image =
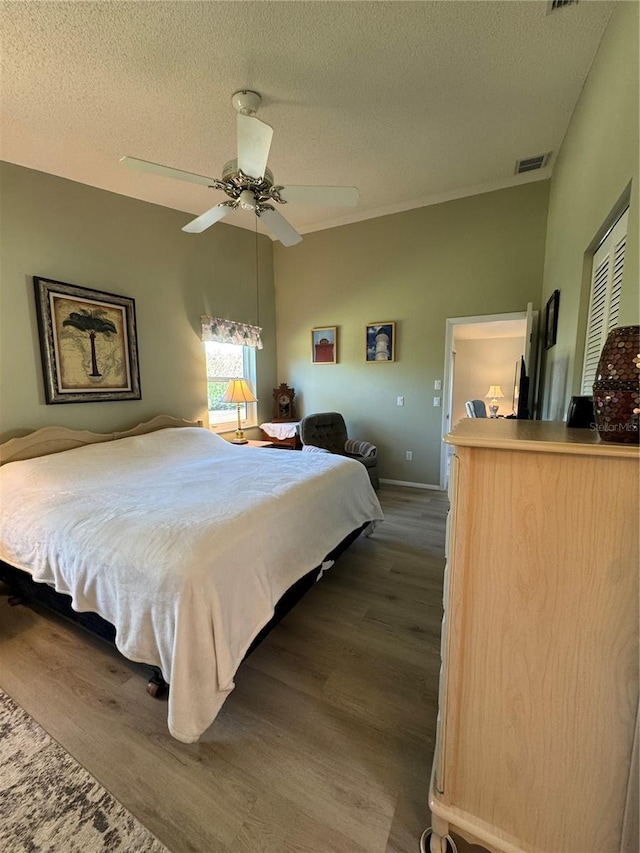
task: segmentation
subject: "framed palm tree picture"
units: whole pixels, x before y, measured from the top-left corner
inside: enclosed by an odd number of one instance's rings
[[[44,379],[46,404],[110,401],[141,398],[134,299],[39,277],[33,277]]]

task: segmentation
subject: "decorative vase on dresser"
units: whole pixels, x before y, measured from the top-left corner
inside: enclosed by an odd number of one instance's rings
[[[640,326],[615,327],[608,335],[599,360],[593,387],[596,425],[602,440],[621,443],[639,443],[640,439]]]
[[[629,853],[638,846],[637,786],[638,636],[638,447],[601,442],[596,430],[568,429],[563,423],[464,419],[446,439],[454,446],[451,469],[437,741],[429,798],[432,815],[431,853],[456,849],[448,839],[453,832],[498,853]]]

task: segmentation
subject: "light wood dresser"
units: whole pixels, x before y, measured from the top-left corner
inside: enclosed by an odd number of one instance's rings
[[[638,850],[637,797],[638,625],[639,447],[604,443],[590,430],[569,430],[561,423],[484,419],[462,420],[445,440],[455,446],[451,464],[437,742],[429,797],[433,832],[427,844],[432,853],[455,849],[447,837],[450,831],[500,853],[632,853]]]

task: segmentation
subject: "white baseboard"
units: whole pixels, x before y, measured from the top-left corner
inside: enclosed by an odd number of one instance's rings
[[[421,483],[388,479],[380,478],[380,483],[383,484],[393,485],[406,487],[427,490],[443,491],[439,485]]]

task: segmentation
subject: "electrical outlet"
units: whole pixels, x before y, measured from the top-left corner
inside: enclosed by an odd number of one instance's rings
[[[412,461],[413,456],[412,451],[407,450],[405,454],[406,461]]]
[[[397,399],[397,406],[400,407],[404,406],[404,397],[402,396],[398,396]]]
[[[433,398],[433,406],[436,407],[440,407],[441,403],[441,398],[438,396],[437,396]]]

